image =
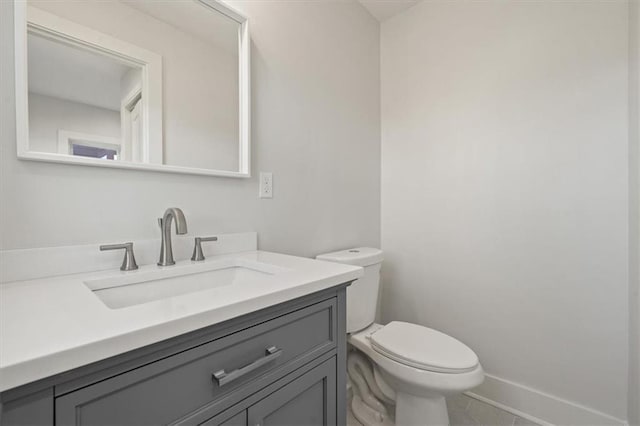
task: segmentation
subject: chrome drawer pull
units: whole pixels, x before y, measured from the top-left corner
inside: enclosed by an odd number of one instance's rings
[[[228,373],[223,369],[213,373],[212,377],[217,381],[219,386],[223,386],[243,376],[268,363],[276,359],[282,355],[283,351],[274,346],[265,349],[266,355],[263,357],[245,366]]]

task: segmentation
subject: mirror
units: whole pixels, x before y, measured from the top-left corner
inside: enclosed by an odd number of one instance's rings
[[[18,134],[18,157],[24,159],[99,166],[236,177],[250,177],[249,158],[249,46],[247,19],[215,0],[187,0],[164,2],[152,0],[109,0],[78,2],[74,0],[30,0],[26,3],[16,1],[16,70]]]

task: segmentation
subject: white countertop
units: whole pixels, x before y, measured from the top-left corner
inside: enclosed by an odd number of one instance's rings
[[[0,392],[189,332],[350,281],[362,276],[363,270],[359,267],[261,251],[252,251],[208,257],[205,262],[210,263],[232,258],[271,264],[283,269],[276,274],[237,286],[218,287],[119,309],[110,309],[84,284],[84,280],[138,272],[101,271],[7,283],[0,285]],[[154,265],[140,266],[139,272],[161,268]],[[180,261],[177,266],[190,264],[192,261]]]

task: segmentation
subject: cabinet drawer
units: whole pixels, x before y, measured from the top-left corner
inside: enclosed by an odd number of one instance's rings
[[[295,372],[276,383],[278,387],[274,390],[264,389],[225,411],[201,423],[189,419],[180,425],[184,426],[194,424],[201,426],[238,426],[242,425],[279,426],[287,425],[306,426],[327,426],[337,424],[336,397],[341,394],[337,392],[336,383],[337,362],[335,356],[320,363],[300,374]]]
[[[127,425],[165,424],[183,416],[216,399],[245,387],[254,392],[336,346],[336,299],[333,298],[270,320],[235,333],[56,398],[56,424]]]

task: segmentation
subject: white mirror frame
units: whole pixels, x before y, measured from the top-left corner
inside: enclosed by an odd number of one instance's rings
[[[251,177],[250,162],[250,39],[247,19],[227,6],[216,0],[193,0],[227,16],[240,24],[239,33],[239,158],[238,171],[231,171],[175,166],[162,164],[162,61],[161,56],[125,42],[108,37],[101,33],[36,9],[28,10],[31,17],[27,18],[28,7],[26,0],[14,0],[15,79],[16,101],[16,135],[17,155],[19,159],[78,165],[214,176],[245,178]],[[85,157],[78,157],[55,153],[29,151],[27,41],[28,27],[39,33],[52,35],[57,39],[104,52],[121,60],[142,67],[143,94],[149,101],[143,120],[146,127],[145,142],[149,148],[149,163],[139,163],[103,160]]]

